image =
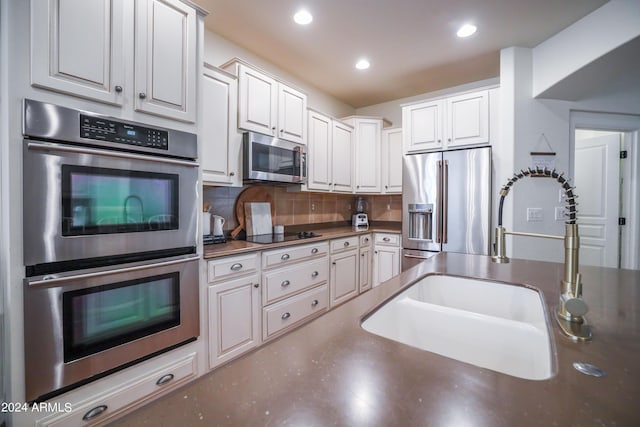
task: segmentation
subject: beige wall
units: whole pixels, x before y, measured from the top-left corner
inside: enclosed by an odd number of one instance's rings
[[[343,117],[355,114],[355,109],[351,106],[323,92],[299,78],[284,70],[277,67],[267,59],[257,54],[243,48],[235,44],[219,35],[209,31],[205,31],[204,40],[204,61],[215,66],[219,66],[236,57],[244,60],[267,72],[276,76],[306,93],[308,96],[308,107],[317,110],[334,117]]]

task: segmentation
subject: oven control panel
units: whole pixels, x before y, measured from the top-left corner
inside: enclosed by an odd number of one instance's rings
[[[155,129],[138,125],[120,122],[99,117],[96,117],[80,114],[80,136],[83,138],[102,141],[107,141],[129,145],[168,150],[168,132],[164,130]]]

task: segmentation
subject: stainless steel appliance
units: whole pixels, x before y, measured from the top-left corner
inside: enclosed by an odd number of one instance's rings
[[[25,394],[28,401],[44,400],[75,387],[197,339],[199,332],[199,258],[196,254],[198,210],[198,172],[196,135],[150,126],[31,100],[24,100],[23,123],[23,223],[25,275],[23,296],[25,344]]]
[[[359,213],[352,215],[352,228],[359,231],[362,230],[368,230],[369,226],[368,219],[368,215],[364,213]]]
[[[304,145],[253,132],[246,132],[243,136],[243,146],[244,152],[243,165],[245,182],[265,181],[291,183],[306,183],[306,154]]]
[[[403,162],[403,254],[402,271],[441,251],[489,255],[490,246],[491,180],[491,147],[406,155]]]
[[[199,334],[198,285],[199,256],[192,256],[185,259],[172,258],[149,264],[130,264],[113,270],[97,269],[87,270],[68,276],[29,278],[24,282],[25,384],[26,401],[44,400],[78,386],[195,340]]]
[[[24,135],[23,176],[24,260],[28,276],[103,266],[163,257],[196,253],[197,240],[198,183],[197,144],[196,135],[148,126],[31,100],[24,100]]]

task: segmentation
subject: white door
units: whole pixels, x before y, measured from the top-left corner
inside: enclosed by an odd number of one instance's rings
[[[211,368],[256,346],[261,342],[260,326],[261,316],[261,292],[259,286],[259,278],[256,274],[245,278],[228,281],[217,285],[209,286],[208,292],[209,346],[209,367]]]
[[[451,147],[475,144],[485,144],[489,142],[489,116],[488,91],[477,92],[453,97],[447,99],[447,146]]]
[[[135,105],[136,110],[154,114],[188,122],[195,122],[196,114],[196,83],[198,76],[198,65],[196,61],[197,39],[196,10],[178,0],[138,0],[136,4],[136,42],[135,65],[136,78]]]
[[[359,262],[358,249],[331,256],[331,270],[330,295],[332,307],[341,303],[357,295],[358,293],[358,270]]]
[[[331,189],[336,192],[344,192],[349,193],[353,192],[354,186],[354,178],[353,169],[354,165],[353,158],[355,149],[354,147],[353,130],[350,126],[337,122],[333,122],[332,131],[331,166],[332,170]]]
[[[442,147],[442,119],[443,101],[433,101],[404,107],[403,110],[403,132],[404,148],[405,152],[418,152],[427,150],[438,149]]]
[[[44,87],[65,93],[112,104],[122,105],[124,86],[124,62],[125,52],[123,44],[123,4],[121,0],[31,0],[31,22],[32,36],[31,59],[31,79],[34,86]]]
[[[268,135],[275,136],[277,120],[278,84],[275,80],[257,71],[240,64],[238,78],[239,91],[238,104],[238,127],[246,130],[253,131]]]
[[[370,247],[361,247],[359,250],[360,256],[358,273],[359,281],[359,292],[363,292],[371,288],[372,284],[371,271],[371,252]]]
[[[241,137],[237,131],[236,119],[237,105],[237,82],[234,77],[205,65],[200,92],[201,106],[199,110],[200,117],[199,126],[199,137],[202,145],[201,162],[204,183],[242,186],[240,168],[241,164],[240,159]]]
[[[308,179],[307,188],[310,190],[330,190],[331,174],[332,165],[330,160],[331,152],[332,120],[328,117],[313,111],[309,111],[308,122],[308,153],[307,157],[308,171]]]
[[[381,162],[380,158],[381,146],[381,120],[356,119],[355,126],[356,193],[380,193],[381,189]]]
[[[374,249],[373,274],[373,287],[377,286],[383,282],[399,274],[400,266],[400,248],[377,246]]]
[[[305,94],[283,84],[279,84],[278,95],[278,137],[283,139],[302,144],[306,144],[306,137],[305,133],[306,127],[307,99]]]
[[[383,193],[402,193],[402,128],[382,130],[382,146],[383,154],[382,158],[383,170]]]
[[[618,229],[620,174],[620,134],[609,134],[581,140],[576,139],[575,150],[575,177],[574,181],[577,195],[580,242],[580,264],[589,265],[618,268]]]

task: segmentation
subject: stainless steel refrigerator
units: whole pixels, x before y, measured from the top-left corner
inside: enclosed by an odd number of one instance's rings
[[[483,147],[469,149],[405,155],[403,162],[403,222],[403,250],[402,267],[403,271],[421,261],[432,256],[441,251],[488,255],[490,248],[491,182],[491,147]]]

